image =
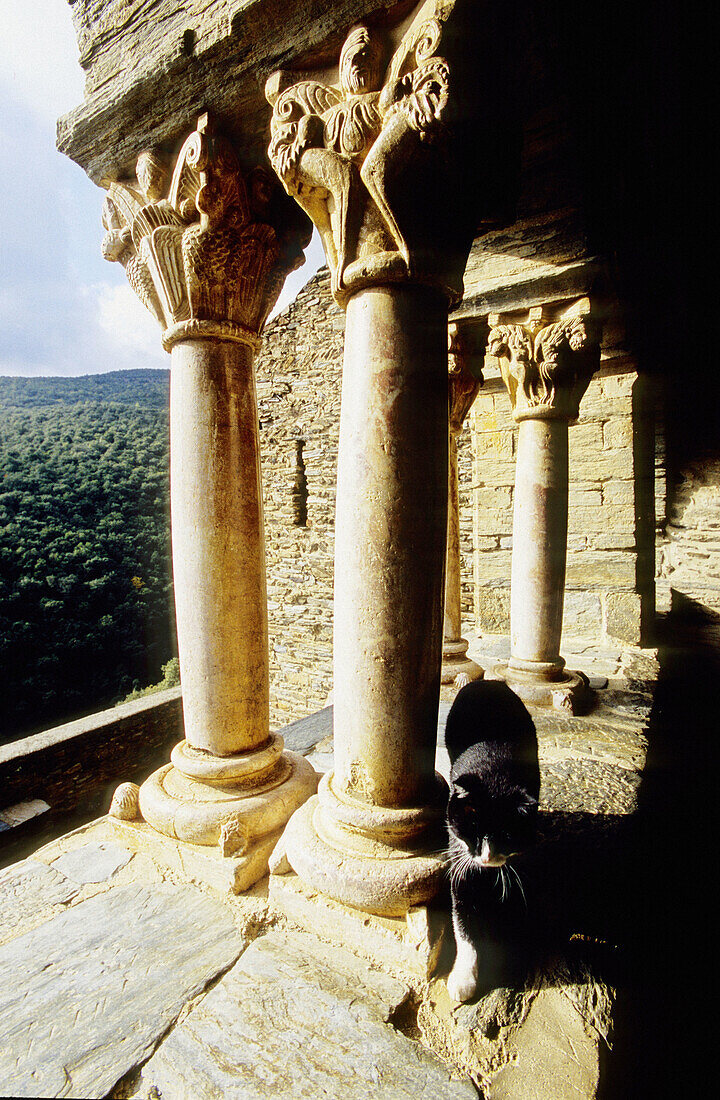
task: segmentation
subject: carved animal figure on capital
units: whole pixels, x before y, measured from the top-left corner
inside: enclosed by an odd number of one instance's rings
[[[443,134],[442,115],[448,98],[449,74],[446,62],[433,54],[442,34],[442,23],[433,17],[411,27],[394,54],[383,78],[384,44],[378,35],[361,22],[350,29],[338,59],[338,85],[327,85],[315,80],[302,80],[281,92],[289,74],[275,73],[266,84],[266,96],[274,108],[271,127],[270,160],[288,193],[293,195],[314,221],[321,235],[331,271],[333,292],[343,289],[347,266],[356,259],[368,261],[375,256],[402,278],[410,274],[413,264],[413,204],[404,209],[395,185],[420,143]]]

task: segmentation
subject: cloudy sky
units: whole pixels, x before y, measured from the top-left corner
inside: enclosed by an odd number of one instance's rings
[[[88,180],[81,168],[55,150],[55,119],[82,102],[84,76],[77,62],[77,49],[67,0],[0,0],[0,14],[3,33],[3,61],[0,71],[0,147],[4,152],[0,186],[0,375],[75,375],[141,367],[168,367],[170,358],[161,349],[158,326],[129,290],[121,265],[104,261],[100,253],[102,192]],[[317,239],[312,243],[305,266],[289,278],[278,306],[284,305],[322,262]]]

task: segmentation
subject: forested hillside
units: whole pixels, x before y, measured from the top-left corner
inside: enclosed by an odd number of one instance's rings
[[[0,667],[4,673],[0,700],[0,743],[116,702],[132,689],[161,679],[161,666],[176,652],[170,558],[168,447],[168,371],[138,370],[75,378],[0,378]]]

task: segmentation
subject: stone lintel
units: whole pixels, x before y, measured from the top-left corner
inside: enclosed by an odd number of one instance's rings
[[[595,296],[600,286],[603,299],[606,295],[605,283],[607,279],[604,265],[598,257],[590,257],[579,261],[558,265],[552,264],[538,265],[537,270],[526,273],[516,280],[510,274],[505,278],[487,282],[475,288],[471,286],[468,293],[450,315],[450,320],[459,323],[477,323],[487,318],[491,314],[526,314],[530,309],[543,306],[558,312],[575,300],[588,295]]]
[[[382,917],[354,909],[335,901],[307,886],[294,873],[269,875],[269,897],[270,905],[280,911],[291,924],[347,949],[390,973],[427,980],[435,970],[444,940],[453,938],[448,913],[424,905],[412,908],[405,917]]]

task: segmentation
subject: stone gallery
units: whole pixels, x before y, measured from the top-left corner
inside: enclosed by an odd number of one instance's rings
[[[582,31],[572,5],[476,0],[202,0],[70,0],[87,84],[84,103],[59,123],[58,144],[106,193],[97,241],[153,316],[169,359],[172,551],[182,697],[144,700],[94,726],[39,735],[0,761],[12,798],[60,798],[50,780],[90,738],[119,745],[97,768],[96,789],[115,789],[106,814],[54,838],[3,873],[5,1001],[3,1076],[16,1096],[219,1097],[476,1096],[541,1100],[661,1094],[675,1067],[661,1051],[666,996],[685,1006],[693,985],[671,965],[659,986],[648,950],[664,939],[659,865],[676,841],[650,763],[657,745],[673,744],[692,651],[693,745],[706,742],[700,711],[717,645],[717,461],[710,417],[687,430],[667,357],[669,292],[652,260],[656,217],[668,213],[661,158],[673,118],[645,112],[667,44],[660,34],[639,72],[650,81],[633,108],[622,99],[629,77],[609,16],[593,9]],[[529,708],[537,729],[541,769],[540,842],[516,861],[533,951],[523,979],[459,1006],[446,990],[455,950],[449,911],[444,721],[458,689],[481,678],[503,680]],[[266,323],[289,273],[300,267],[315,228],[327,262],[288,309]],[[140,754],[149,739],[165,755],[151,769]],[[696,776],[673,801],[679,815]],[[686,385],[699,381],[691,354]]]

